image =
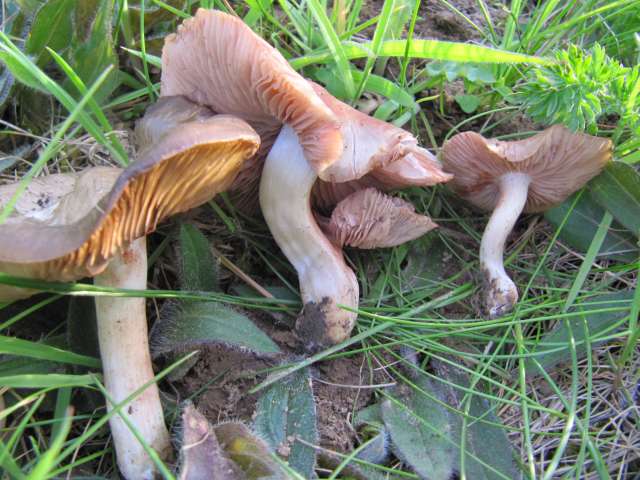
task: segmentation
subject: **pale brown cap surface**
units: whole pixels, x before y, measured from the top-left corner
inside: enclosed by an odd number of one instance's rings
[[[346,245],[363,249],[383,248],[396,246],[415,239],[421,236],[437,226],[430,218],[416,213],[413,206],[404,200],[386,195],[373,188],[369,188],[359,191],[347,197],[338,204],[332,213],[329,223],[321,226],[323,230],[335,245],[342,247]]]
[[[562,125],[555,125],[527,139],[508,142],[486,138],[474,132],[464,132],[456,135],[443,145],[442,159],[446,170],[454,174],[454,178],[450,185],[455,192],[474,205],[488,211],[494,210],[499,197],[499,180],[502,175],[515,172],[527,174],[531,179],[528,196],[524,211],[529,213],[544,211],[560,203],[599,173],[611,158],[612,142],[607,139],[580,133],[573,133]]]
[[[312,83],[314,89],[318,95],[340,120],[345,150],[336,162],[320,174],[320,179],[313,187],[313,202],[315,206],[325,207],[334,205],[350,194],[363,188],[372,187],[386,191],[414,186],[425,187],[448,181],[453,177],[444,171],[438,159],[426,149],[419,147],[416,139],[410,132],[365,114],[355,109],[335,98],[319,85]]]
[[[317,96],[308,82],[293,70],[281,54],[256,34],[238,18],[218,11],[199,9],[194,17],[183,22],[176,33],[166,38],[162,56],[162,95],[184,95],[190,100],[207,106],[218,113],[233,114],[249,122],[265,142],[275,138],[282,124],[289,124],[297,134],[307,159],[317,172],[324,170],[338,158],[342,150],[342,142],[338,120]]]
[[[52,175],[34,180],[20,198],[17,207],[0,229],[0,271],[13,275],[46,280],[69,281],[100,273],[111,258],[130,242],[153,231],[158,223],[170,216],[198,206],[229,186],[246,158],[254,154],[259,145],[259,137],[246,123],[234,117],[210,114],[206,118],[185,122],[165,133],[161,140],[143,150],[138,159],[124,170],[97,167],[78,173]],[[17,188],[16,184],[0,187],[0,208],[4,207]],[[5,292],[0,285],[0,299],[16,298]]]

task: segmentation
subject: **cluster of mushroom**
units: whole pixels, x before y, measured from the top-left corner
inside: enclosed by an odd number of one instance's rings
[[[359,293],[356,277],[343,258],[342,247],[374,248],[394,246],[418,237],[437,226],[428,217],[417,214],[410,204],[385,192],[409,186],[429,186],[453,179],[454,190],[480,208],[495,209],[481,245],[481,264],[489,284],[487,305],[491,317],[507,312],[517,300],[517,290],[502,266],[503,245],[521,210],[536,212],[559,202],[598,172],[610,156],[610,142],[585,135],[575,135],[558,126],[521,142],[499,142],[468,132],[457,135],[442,148],[447,174],[438,160],[405,130],[362,114],[331,96],[321,87],[299,76],[281,55],[236,18],[220,12],[201,9],[165,41],[162,58],[161,98],[137,125],[136,136],[140,146],[137,160],[125,170],[95,167],[80,173],[52,175],[33,181],[0,231],[0,271],[13,275],[46,280],[70,281],[89,276],[102,286],[144,290],[146,286],[146,253],[144,236],[170,215],[198,206],[227,189],[251,202],[258,196],[261,210],[276,242],[297,270],[304,307],[295,327],[309,350],[346,340],[355,324]],[[169,441],[149,356],[144,298],[97,296],[96,301],[104,379],[112,402],[120,403],[137,390],[144,391],[110,418],[119,467],[126,479],[153,479],[155,466],[123,420],[125,416],[161,458],[169,454]],[[7,286],[0,289],[0,302],[31,296],[35,291]],[[0,209],[7,203],[19,187],[12,185],[0,187]]]

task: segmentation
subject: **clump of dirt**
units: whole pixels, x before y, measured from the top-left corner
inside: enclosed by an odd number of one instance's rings
[[[266,358],[244,350],[234,349],[220,345],[204,347],[196,364],[174,385],[183,397],[192,396],[197,408],[213,423],[230,420],[240,420],[251,423],[254,418],[256,403],[261,393],[253,394],[247,393],[267,377],[267,370],[275,366],[281,361],[290,362],[298,354],[299,342],[291,330],[279,328],[265,315],[254,315],[254,320],[279,346],[285,352],[282,358]],[[318,363],[312,367],[313,389],[316,400],[317,421],[320,437],[320,445],[326,448],[343,452],[352,450],[356,443],[356,433],[350,423],[354,413],[372,402],[374,389],[365,387],[373,382],[378,382],[381,374],[369,371],[362,353]]]

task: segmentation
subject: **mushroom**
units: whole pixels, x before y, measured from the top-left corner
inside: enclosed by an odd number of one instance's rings
[[[340,247],[345,244],[366,248],[392,246],[418,237],[435,226],[428,218],[410,214],[406,204],[389,201],[377,213],[372,201],[390,198],[370,187],[365,190],[359,180],[372,171],[388,180],[386,184],[373,177],[364,180],[365,185],[429,185],[450,179],[449,175],[442,172],[436,159],[426,150],[417,147],[417,141],[411,134],[392,125],[367,116],[335,99],[315,85],[321,97],[341,118],[344,146],[343,154],[336,162],[318,174],[307,161],[292,129],[285,125],[266,158],[261,176],[260,201],[262,212],[276,242],[297,271],[304,308],[295,326],[310,351],[346,340],[355,324],[359,290],[355,275],[345,264]],[[327,229],[338,245],[333,245],[323,233],[311,212],[312,190],[319,176],[346,188],[336,190],[325,187],[324,191],[329,204],[343,197]],[[353,228],[340,221],[340,215],[361,221]],[[345,190],[356,192],[345,196]],[[393,223],[396,230],[388,228]]]
[[[383,248],[396,246],[415,239],[437,226],[430,218],[422,215],[416,214],[413,205],[401,199],[387,195],[374,188],[366,188],[357,191],[339,202],[333,211],[329,220],[316,216],[321,228],[334,245],[338,247],[349,246],[364,249]]]
[[[416,139],[408,132],[363,114],[334,98],[321,87],[305,80],[292,69],[281,55],[238,19],[220,12],[199,9],[195,17],[185,21],[176,34],[166,38],[162,58],[162,95],[183,95],[218,112],[237,115],[250,123],[262,137],[262,148],[254,160],[247,164],[231,188],[253,198],[257,184],[260,180],[260,205],[266,221],[278,245],[297,270],[304,309],[297,322],[297,329],[310,350],[347,339],[355,321],[358,302],[358,285],[355,275],[346,265],[341,250],[332,244],[323,233],[312,214],[311,204],[330,208],[366,186],[388,190],[410,185],[426,186],[448,180],[436,158],[426,150],[418,147]],[[391,245],[390,241],[378,239],[360,245]],[[419,222],[423,232],[433,227],[432,223]],[[419,229],[411,225],[412,235],[404,235],[407,239],[418,234]],[[355,208],[359,203],[351,201],[343,208]],[[396,214],[399,209],[389,209],[387,215]],[[396,241],[403,235],[395,231]]]
[[[0,229],[0,271],[10,275],[50,281],[71,281],[86,277],[95,277],[95,284],[109,287],[146,290],[147,266],[145,235],[153,231],[162,220],[202,204],[230,185],[245,160],[254,154],[259,145],[259,137],[245,122],[230,116],[213,114],[205,107],[197,107],[180,98],[165,98],[150,110],[138,129],[140,136],[150,144],[142,148],[136,161],[124,170],[107,167],[93,167],[78,173],[55,174],[32,180],[10,216]],[[149,445],[164,459],[169,454],[170,444],[149,355],[145,298],[99,296],[95,299],[98,330],[105,385],[113,402],[120,403],[137,390],[148,384],[142,393],[111,417],[110,421],[119,467],[124,477],[131,480],[154,478],[155,465],[122,419],[126,417]],[[2,285],[0,289],[0,301],[10,301],[31,296],[36,291]],[[0,186],[0,209],[17,192],[18,184]],[[162,122],[162,116],[170,111],[173,123]]]
[[[542,212],[560,203],[599,173],[611,157],[611,140],[573,132],[560,125],[555,125],[525,140],[506,142],[486,138],[474,132],[464,132],[454,136],[443,145],[442,159],[446,169],[456,176],[450,185],[455,192],[474,205],[484,210],[493,212],[482,237],[480,252],[480,265],[485,283],[484,303],[489,318],[496,318],[510,312],[518,299],[518,292],[514,283],[504,270],[503,255],[505,242],[521,212],[534,213]]]

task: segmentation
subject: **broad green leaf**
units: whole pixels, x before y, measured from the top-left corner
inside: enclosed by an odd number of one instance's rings
[[[426,67],[427,73],[432,76],[437,76],[441,75],[445,76],[448,81],[453,81],[458,78],[463,78],[475,83],[483,83],[492,84],[497,81],[492,69],[492,65],[488,64],[474,63],[463,63],[444,61],[432,61]]]
[[[0,354],[8,354],[62,363],[67,363],[95,368],[100,368],[100,362],[98,359],[78,354],[45,344],[33,342],[12,337],[0,336]]]
[[[179,237],[180,253],[179,262],[180,282],[182,290],[205,291],[219,291],[218,276],[218,268],[217,263],[212,254],[209,241],[195,226],[188,224],[182,224],[180,227]]]
[[[485,63],[520,63],[549,64],[553,62],[548,59],[510,52],[477,45],[453,42],[433,40],[421,40],[413,39],[409,45],[408,58],[424,58],[449,61]],[[294,69],[300,69],[313,64],[331,63],[334,59],[331,52],[322,52],[301,57],[291,60],[290,63]],[[379,57],[404,57],[407,45],[407,40],[389,40],[382,43],[379,52]],[[342,44],[342,50],[347,59],[365,58],[370,54],[372,45],[370,41],[359,45],[353,44]]]
[[[42,4],[42,5],[36,13],[31,26],[31,30],[25,46],[25,52],[36,57],[36,62],[40,67],[49,60],[45,50],[47,46],[56,51],[60,52],[68,48],[74,31],[73,18],[73,13],[77,3],[83,3],[72,0],[50,0]]]
[[[214,427],[215,434],[221,446],[231,460],[241,468],[247,480],[286,480],[290,478],[274,459],[274,453],[270,451],[267,445],[245,425],[239,422],[227,422]]]
[[[298,441],[299,438],[313,445],[318,444],[318,434],[316,424],[316,408],[313,394],[309,369],[299,371],[266,389],[262,394],[257,404],[254,428],[257,434],[268,443],[273,450],[279,453],[283,453],[290,466],[305,478],[312,478],[316,461],[316,454],[315,449]]]
[[[75,72],[86,85],[92,84],[110,64],[114,69],[94,97],[95,101],[101,105],[104,101],[119,84],[120,76],[117,70],[118,60],[112,40],[111,28],[113,15],[113,2],[101,0],[83,0],[77,3],[74,13],[75,30],[69,54],[69,62]],[[73,84],[70,80],[66,82],[66,90],[70,91]]]
[[[381,408],[380,404],[376,403],[365,408],[357,412],[353,422],[356,427],[360,426],[364,424],[375,425],[382,425],[383,423]]]
[[[17,388],[55,388],[79,386],[87,386],[95,384],[93,375],[77,375],[55,374],[26,374],[22,375],[0,376],[0,387]]]
[[[585,343],[586,333],[584,325],[586,321],[591,346],[603,342],[597,338],[613,333],[615,325],[630,314],[633,291],[623,291],[623,292],[604,294],[588,298],[578,303],[571,311],[584,313],[584,315],[569,318],[571,330],[576,343],[576,350],[579,357],[583,356],[587,353]],[[568,347],[570,334],[566,321],[560,320],[555,328],[544,335],[532,352],[536,361],[548,372],[562,362],[569,361],[571,354]],[[528,375],[539,375],[540,371],[532,359],[527,359],[524,364]],[[610,311],[597,312],[609,309]]]
[[[480,104],[480,99],[475,95],[470,95],[462,94],[457,96],[456,94],[455,99],[458,104],[463,111],[468,114],[475,112]]]
[[[255,353],[268,354],[276,354],[280,352],[279,347],[246,316],[236,310],[215,302],[183,302],[170,308],[174,309],[171,313],[163,312],[160,319],[155,323],[151,336],[151,342],[154,353],[159,354],[192,349],[202,345],[211,344],[223,344],[233,347],[245,348]]]
[[[409,389],[403,384],[389,399],[384,400],[381,407],[382,417],[386,428],[390,435],[395,455],[412,468],[422,479],[433,480],[447,480],[453,475],[456,456],[456,450],[452,441],[451,422],[448,411],[442,406],[423,394]],[[417,383],[421,389],[436,395],[440,399],[444,399],[444,393],[442,385],[422,376]]]
[[[582,252],[586,252],[590,245],[600,222],[605,212],[590,196],[586,191],[579,200],[566,222],[560,234],[560,239]],[[610,258],[625,262],[635,262],[638,256],[637,239],[618,224],[614,222],[601,247],[599,257]],[[546,212],[544,217],[555,226],[559,226],[569,210],[577,194],[574,194],[562,204]]]
[[[452,437],[456,445],[456,470],[460,471],[462,465],[461,458],[462,437],[464,418],[463,413],[467,410],[466,406],[469,401],[464,440],[464,468],[466,478],[477,480],[510,480],[519,479],[521,475],[514,461],[515,455],[513,448],[499,419],[495,413],[495,408],[488,399],[476,394],[471,394],[453,386],[441,382],[439,386],[447,392],[445,397],[439,397],[461,413],[450,412]],[[453,365],[434,359],[431,363],[437,377],[463,388],[470,388],[470,383],[466,373],[461,369]]]
[[[640,237],[640,175],[635,168],[630,165],[619,162],[612,162],[600,175],[592,180],[589,184],[590,193],[598,204],[609,211],[617,221],[636,235]]]

